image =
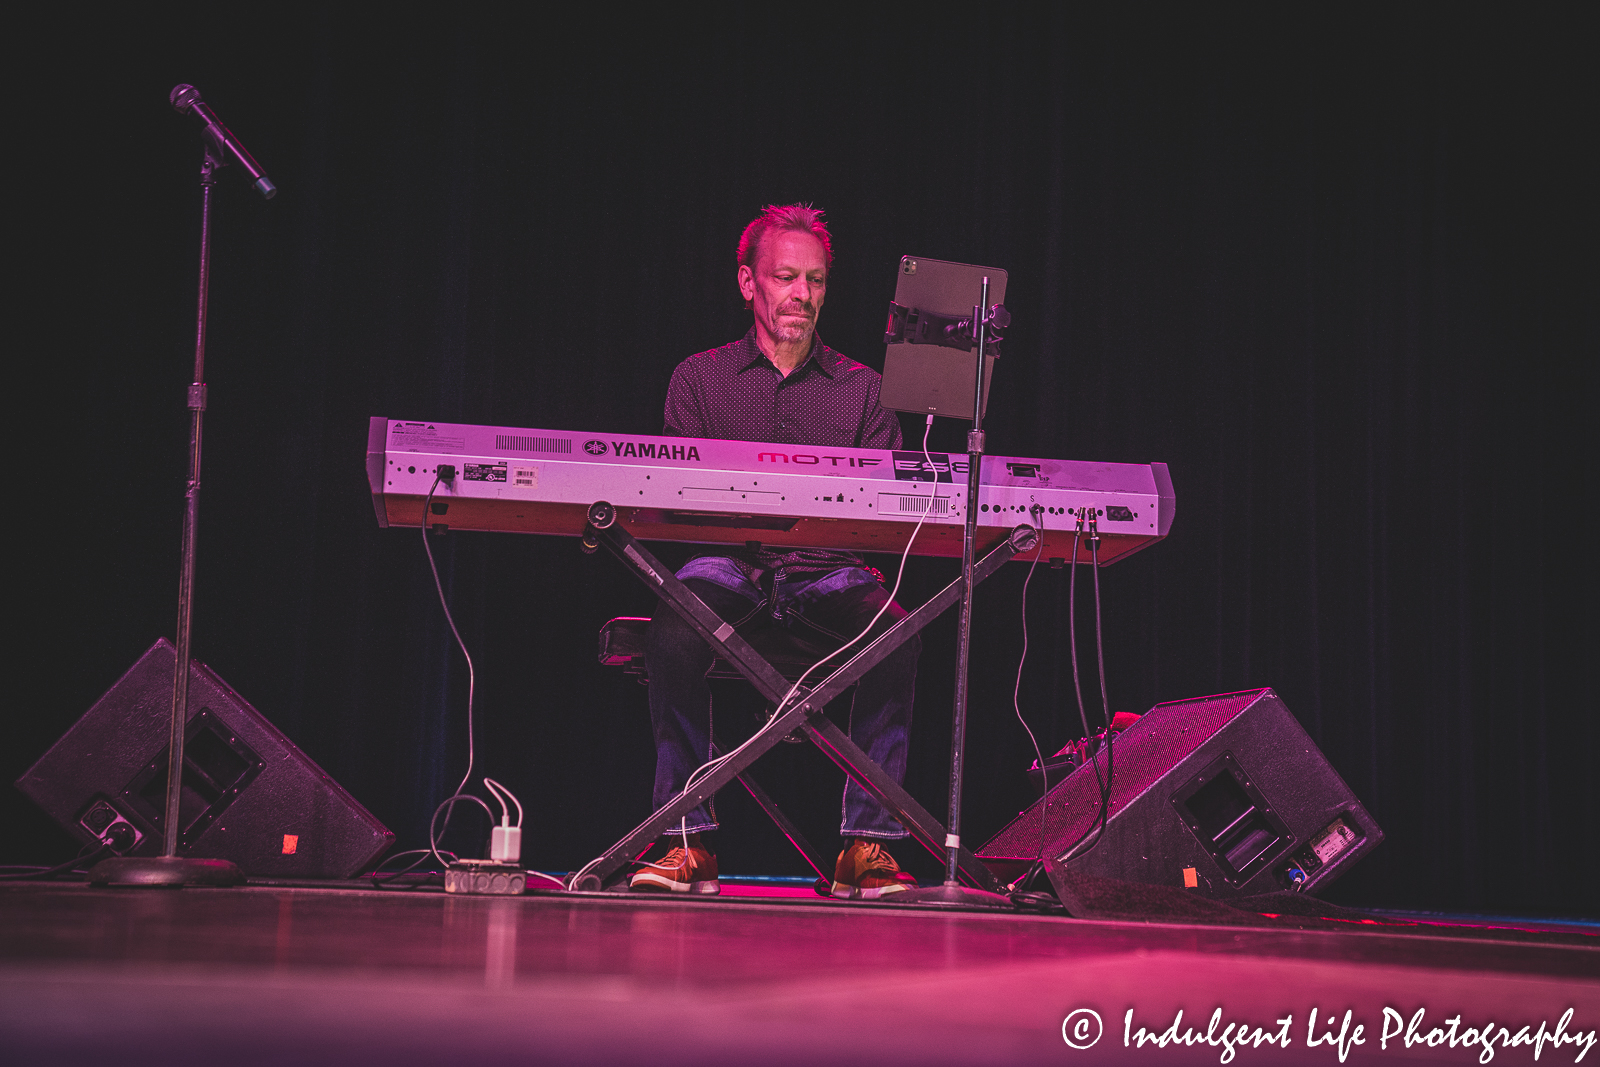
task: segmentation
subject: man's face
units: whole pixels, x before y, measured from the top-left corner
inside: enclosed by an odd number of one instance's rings
[[[809,340],[825,297],[827,267],[826,254],[820,240],[808,233],[791,230],[768,233],[761,242],[755,267],[741,266],[738,273],[739,287],[745,299],[751,302],[758,330],[778,342],[793,343]]]

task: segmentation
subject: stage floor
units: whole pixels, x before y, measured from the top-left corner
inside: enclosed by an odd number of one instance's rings
[[[1600,940],[1593,927],[1549,934],[1480,929],[1449,937],[1447,928],[1345,924],[1336,930],[1084,921],[1052,916],[914,910],[777,894],[690,900],[633,896],[484,898],[420,891],[305,888],[138,890],[35,883],[0,885],[0,1062],[11,1064],[514,1064],[867,1064],[1480,1062],[1483,1050],[1458,1038],[1489,1023],[1495,1063],[1533,1063],[1533,1046],[1504,1047],[1502,1042],[1556,1032],[1569,1008],[1560,1047],[1545,1039],[1538,1063],[1573,1063],[1584,1046],[1564,1041],[1600,1026]],[[1141,1028],[1160,1036],[1183,1010],[1175,1036],[1203,1042],[1214,1010],[1222,1010],[1208,1043],[1132,1046]],[[1235,1022],[1287,1042],[1229,1050],[1221,1039]],[[1421,1011],[1409,1049],[1403,1031],[1380,1046],[1382,1033]],[[1437,1025],[1443,1038],[1432,1049],[1420,1041]]]

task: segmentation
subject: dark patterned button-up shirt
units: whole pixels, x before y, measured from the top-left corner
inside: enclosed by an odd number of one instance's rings
[[[903,438],[897,418],[879,404],[880,374],[825,346],[815,335],[808,358],[785,378],[759,349],[753,328],[739,341],[689,357],[674,369],[663,413],[667,435],[834,447],[900,448]],[[751,566],[783,572],[819,572],[862,563],[859,557],[849,553],[811,549],[762,550],[756,553],[734,553],[734,557]]]

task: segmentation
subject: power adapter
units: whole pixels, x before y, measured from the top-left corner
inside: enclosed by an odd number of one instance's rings
[[[493,827],[491,835],[490,859],[497,862],[515,864],[520,862],[522,830],[520,826],[510,826],[504,822],[499,826]]]

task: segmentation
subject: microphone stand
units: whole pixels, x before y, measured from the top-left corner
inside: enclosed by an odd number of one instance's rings
[[[208,129],[201,172],[202,208],[196,337],[193,383],[189,386],[187,404],[190,414],[189,469],[182,536],[181,565],[166,798],[163,826],[164,847],[161,856],[114,857],[97,863],[89,873],[90,884],[179,887],[187,885],[234,886],[246,880],[240,868],[230,861],[176,855],[182,834],[180,815],[190,669],[190,645],[201,472],[203,416],[206,405],[204,366],[209,275],[210,214],[215,171],[229,162],[222,144]]]
[[[954,700],[945,879],[941,886],[912,890],[898,896],[903,902],[935,905],[1012,909],[1009,897],[962,885],[958,881],[958,852],[961,846],[960,831],[972,620],[972,606],[981,463],[986,446],[982,424],[984,405],[984,360],[989,318],[989,277],[983,278],[979,305],[974,308],[972,321],[976,342],[976,368],[972,425],[968,435],[968,471],[962,559],[963,579],[958,633],[957,674]]]

